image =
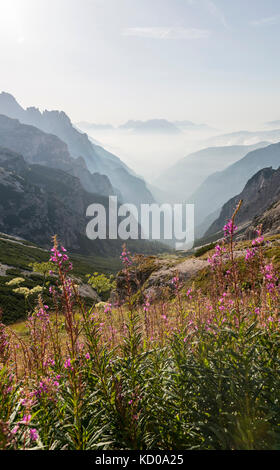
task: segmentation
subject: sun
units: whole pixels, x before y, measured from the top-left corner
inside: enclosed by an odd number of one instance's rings
[[[22,36],[22,14],[23,0],[0,0],[0,26],[1,32],[5,34],[7,37],[12,36],[17,38]]]

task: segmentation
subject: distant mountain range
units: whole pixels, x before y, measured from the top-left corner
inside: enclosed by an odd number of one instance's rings
[[[171,122],[164,119],[153,119],[145,121],[135,121],[131,120],[120,126],[119,127],[120,129],[124,129],[133,131],[139,133],[162,133],[177,134],[181,132],[181,131],[176,125]]]
[[[268,145],[265,141],[251,146],[237,146],[215,147],[206,148],[202,150],[193,153],[187,156],[169,168],[158,177],[153,183],[153,185],[173,195],[173,197],[179,201],[187,201],[194,192],[207,177],[216,171],[221,170],[233,163],[239,160],[252,150]]]
[[[203,222],[207,217],[208,228],[216,218],[224,203],[234,196],[242,191],[248,180],[254,176],[260,169],[270,166],[276,170],[280,165],[280,143],[267,146],[250,152],[243,158],[224,170],[214,173],[206,179],[192,196],[189,201],[195,204],[196,224],[198,228],[202,224],[200,230],[197,229],[197,236],[203,236],[202,230],[207,228]]]
[[[119,195],[122,195],[122,201],[137,204],[154,202],[153,196],[147,188],[144,180],[138,177],[116,156],[95,144],[89,139],[87,135],[80,132],[74,127],[69,118],[63,111],[41,111],[34,107],[27,108],[26,110],[20,106],[13,96],[4,92],[0,94],[0,113],[14,119],[18,119],[21,123],[33,126],[49,134],[53,134],[60,138],[68,146],[68,150],[72,158],[77,159],[82,157],[88,170],[92,173],[99,173],[108,177],[113,187]]]
[[[274,128],[280,128],[280,120],[276,120],[274,121],[267,122],[264,124],[268,127],[276,129]]]
[[[230,133],[220,135],[212,137],[203,142],[208,146],[222,146],[245,145],[252,145],[258,142],[262,141],[266,141],[272,143],[276,143],[280,141],[280,122],[278,128],[270,130],[252,131],[241,131]]]
[[[178,134],[186,130],[211,130],[206,124],[197,124],[187,120],[177,121],[173,122],[165,119],[151,119],[146,121],[136,120],[129,120],[125,123],[117,127],[115,127],[109,124],[100,124],[84,122],[80,122],[76,124],[78,128],[88,132],[93,132],[99,130],[111,130],[116,129],[123,130],[127,130],[134,133],[163,134]]]

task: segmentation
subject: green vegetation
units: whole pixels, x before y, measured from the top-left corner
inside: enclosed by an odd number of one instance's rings
[[[279,304],[280,300],[279,247],[267,245],[259,233],[256,241],[233,245],[234,223],[228,223],[225,241],[208,251],[209,267],[201,271],[190,288],[175,275],[172,280],[173,298],[161,298],[155,303],[141,293],[141,287],[157,267],[157,258],[131,257],[124,246],[122,254],[123,269],[113,294],[118,296],[116,304],[102,302],[90,309],[79,297],[75,283],[69,277],[71,263],[63,247],[54,246],[51,258],[56,277],[51,279],[50,300],[42,292],[37,305],[31,310],[26,323],[9,328],[0,323],[0,449],[92,450],[96,449],[169,450],[264,450],[280,448],[280,332]],[[96,272],[88,279],[102,293],[106,294],[111,287],[115,288],[112,278]],[[17,274],[6,276],[5,288],[10,288],[16,296],[19,286],[31,289],[30,281]],[[45,264],[38,267],[44,271]]]
[[[0,263],[11,267],[6,270],[6,275],[0,276],[0,307],[3,312],[3,319],[4,323],[9,324],[25,319],[29,310],[34,307],[36,300],[36,295],[33,300],[29,295],[28,302],[23,293],[19,291],[15,292],[14,286],[8,285],[9,281],[17,277],[23,278],[24,282],[20,287],[30,290],[40,286],[45,288],[46,301],[51,303],[51,299],[48,295],[47,288],[52,278],[48,274],[50,270],[55,271],[55,267],[49,261],[50,256],[49,252],[31,243],[21,240],[17,241],[12,237],[2,234],[0,236]],[[88,281],[87,275],[98,270],[100,273],[104,273],[109,276],[118,272],[121,267],[121,263],[119,258],[105,258],[93,256],[85,256],[75,254],[71,255],[74,265],[71,275],[85,283],[89,282]],[[88,304],[93,303],[88,298]]]
[[[101,296],[102,300],[106,300],[110,297],[110,292],[115,288],[116,284],[114,280],[114,276],[112,274],[109,278],[104,274],[100,274],[96,272],[92,275],[87,275],[88,279],[88,284]]]

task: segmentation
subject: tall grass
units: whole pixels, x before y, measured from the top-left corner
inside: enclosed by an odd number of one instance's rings
[[[0,449],[141,449],[280,449],[280,340],[279,305],[280,295],[277,272],[272,263],[267,264],[265,256],[265,243],[260,231],[245,255],[242,277],[234,251],[234,219],[225,226],[225,238],[208,259],[212,271],[207,293],[186,288],[177,275],[173,280],[173,299],[154,302],[146,297],[142,305],[135,306],[131,286],[135,281],[132,277],[135,270],[134,261],[124,247],[122,257],[127,296],[111,305],[106,303],[104,310],[86,309],[79,295],[78,288],[70,278],[71,264],[63,247],[59,247],[55,238],[50,260],[58,270],[58,280],[50,289],[54,307],[52,312],[40,297],[36,310],[30,313],[26,326],[29,332],[24,340],[5,325],[0,324]]]

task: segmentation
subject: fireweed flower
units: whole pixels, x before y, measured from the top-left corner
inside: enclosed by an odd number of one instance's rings
[[[148,312],[150,308],[151,305],[148,296],[145,301],[144,306],[143,308],[144,312]]]
[[[19,427],[18,423],[17,425],[15,425],[13,429],[11,431],[12,434],[16,434],[19,428]]]
[[[237,226],[233,224],[233,222],[232,220],[228,220],[230,221],[225,225],[223,229],[224,233],[224,237],[226,238],[230,236],[233,236],[237,229]]]
[[[37,430],[35,428],[31,428],[29,432],[30,434],[30,440],[33,441],[37,441],[39,437],[38,434]]]
[[[60,247],[60,251],[58,247],[54,246],[51,250],[51,252],[50,261],[57,265],[60,268],[64,268],[62,269],[66,272],[72,270],[72,263],[67,261],[69,261],[69,257],[65,253],[67,250],[62,246]],[[60,252],[62,251],[63,253]]]
[[[254,258],[255,254],[256,254],[256,250],[254,248],[252,249],[247,249],[246,251],[245,260],[247,261]]]
[[[29,415],[24,415],[22,420],[21,423],[24,424],[28,424],[31,420],[31,414],[27,414]]]
[[[278,282],[278,278],[274,270],[274,267],[272,263],[265,265],[262,269],[262,273],[264,277],[264,279],[266,283],[266,289],[267,289],[269,293],[273,293],[276,288],[276,286]]]
[[[43,396],[51,398],[55,396],[59,387],[59,383],[58,380],[60,380],[56,377],[44,377],[39,383],[37,387],[33,393],[36,398],[40,398]]]
[[[64,368],[67,369],[73,370],[72,364],[71,363],[71,359],[69,358],[65,360],[64,364]]]
[[[120,257],[121,260],[123,265],[127,267],[132,264],[132,262],[130,258],[130,253],[127,249],[125,245],[123,245],[123,250]]]
[[[192,299],[192,295],[191,295],[193,291],[191,290],[193,289],[188,289],[186,293],[186,296],[190,299]]]
[[[113,304],[109,303],[105,305],[104,309],[104,313],[111,313],[112,311],[112,305]]]
[[[218,245],[216,245],[214,254],[212,256],[208,257],[208,263],[210,264],[211,268],[215,269],[215,267],[221,265],[222,263],[222,258],[224,253],[226,253],[226,250],[224,246],[221,247],[218,243]]]

